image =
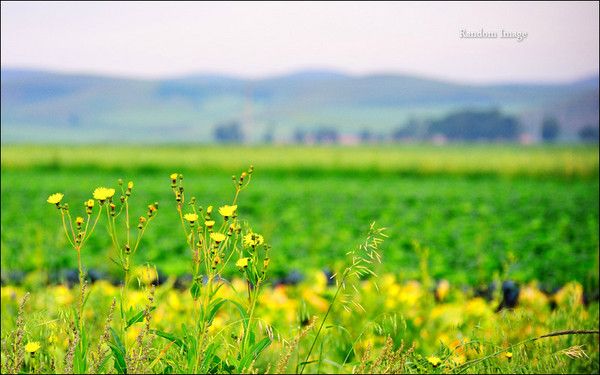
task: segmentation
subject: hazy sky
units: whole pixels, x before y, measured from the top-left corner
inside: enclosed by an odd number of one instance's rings
[[[42,3],[6,2],[1,3],[1,67],[22,67],[155,78],[202,72],[222,73],[252,77],[261,77],[308,68],[328,68],[356,74],[383,72],[406,73],[469,82],[543,81],[566,81],[597,73],[599,62],[599,10],[597,2],[533,3],[311,3],[307,2],[287,3],[76,3],[70,2]],[[489,32],[527,32],[527,37],[521,42],[511,39],[460,39],[461,30],[476,32],[482,30]]]

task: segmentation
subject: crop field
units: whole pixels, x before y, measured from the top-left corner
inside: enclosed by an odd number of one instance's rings
[[[263,372],[280,373],[509,372],[598,372],[598,295],[599,159],[597,146],[426,145],[364,146],[359,147],[98,145],[90,146],[2,146],[1,166],[2,372],[150,373]]]

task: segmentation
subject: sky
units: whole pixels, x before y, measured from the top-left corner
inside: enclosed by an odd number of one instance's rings
[[[566,82],[599,73],[599,2],[422,2],[371,2],[293,3],[123,2],[1,2],[1,67],[6,68],[30,68],[75,73],[90,73],[145,78],[162,78],[201,73],[215,73],[252,78],[261,78],[306,69],[331,69],[354,75],[382,73],[410,74],[459,82],[478,83],[523,82]],[[497,34],[498,38],[460,38],[480,32]],[[525,39],[499,38],[503,32],[528,34]]]

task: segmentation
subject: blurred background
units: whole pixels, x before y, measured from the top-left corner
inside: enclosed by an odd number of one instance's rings
[[[523,283],[537,280],[549,291],[573,279],[585,285],[586,294],[598,296],[598,28],[598,2],[407,3],[381,2],[322,3],[54,2],[1,2],[2,276],[4,282],[53,282],[75,267],[53,208],[44,202],[50,193],[61,191],[77,209],[97,186],[113,186],[118,178],[135,180],[134,201],[142,215],[148,202],[160,201],[161,213],[137,261],[154,263],[164,274],[181,275],[189,272],[185,241],[171,232],[177,216],[167,177],[174,172],[184,172],[189,190],[203,206],[229,204],[232,194],[229,178],[254,164],[256,171],[252,184],[240,199],[240,214],[273,245],[273,272],[278,279],[300,274],[306,269],[335,269],[374,221],[390,229],[383,268],[403,279],[416,278],[419,271],[419,248],[429,248],[432,277],[464,285],[486,285],[493,279],[511,279]],[[103,274],[119,273],[105,257],[110,244],[101,234],[91,244],[83,262]]]
[[[53,143],[101,142],[286,143],[334,143],[345,144],[423,141],[442,143],[449,141],[506,141],[526,143],[549,141],[598,141],[598,4],[593,2],[509,3],[269,3],[130,3],[2,2],[2,142]],[[525,39],[502,38],[503,34],[522,34]],[[497,38],[480,38],[476,35],[496,33]]]

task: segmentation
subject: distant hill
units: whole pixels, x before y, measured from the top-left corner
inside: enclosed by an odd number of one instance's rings
[[[384,74],[353,76],[330,70],[310,70],[262,79],[249,79],[213,74],[201,74],[161,80],[140,80],[91,75],[80,75],[19,69],[1,69],[1,128],[2,142],[170,142],[211,141],[214,124],[238,120],[251,140],[261,140],[267,131],[276,139],[288,140],[297,128],[309,129],[322,126],[334,128],[343,133],[357,133],[363,129],[386,134],[410,120],[434,118],[464,108],[497,108],[521,117],[526,130],[535,138],[540,119],[546,115],[552,115],[558,118],[563,128],[562,134],[565,139],[573,138],[579,128],[590,124],[598,126],[598,75],[567,84],[468,85],[406,75]]]

